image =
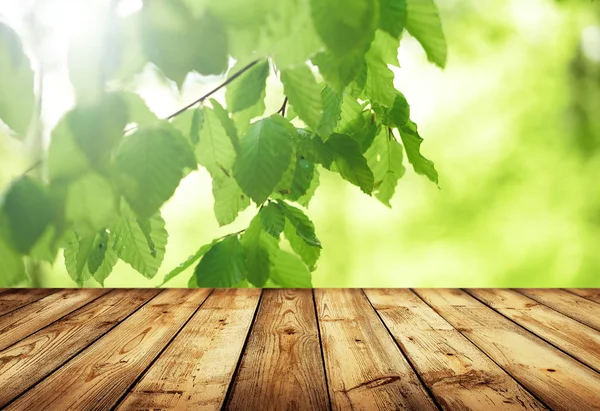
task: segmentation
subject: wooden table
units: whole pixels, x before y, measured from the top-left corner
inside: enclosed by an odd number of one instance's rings
[[[0,291],[0,406],[10,410],[75,410],[98,409],[146,410],[268,410],[384,410],[401,409],[496,410],[523,409],[600,410],[600,290],[498,289],[318,289],[314,290],[200,289],[131,289],[127,290],[91,289],[68,290],[33,289]]]

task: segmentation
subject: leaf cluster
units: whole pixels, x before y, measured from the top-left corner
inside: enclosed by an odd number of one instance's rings
[[[394,74],[389,66],[399,66],[397,52],[401,38],[407,31],[421,43],[430,61],[443,68],[446,61],[446,45],[437,8],[432,0],[224,0],[213,3],[188,0],[148,0],[139,12],[118,21],[103,47],[93,49],[98,67],[88,72],[88,81],[82,81],[81,64],[70,64],[70,74],[78,101],[53,130],[44,162],[47,178],[42,181],[24,175],[9,186],[0,203],[0,285],[15,285],[26,277],[23,258],[53,262],[62,247],[68,273],[79,286],[92,277],[102,285],[120,259],[148,278],[154,278],[162,264],[169,236],[160,209],[172,197],[184,176],[201,166],[211,175],[215,217],[221,227],[233,223],[240,212],[254,204],[258,211],[246,229],[203,244],[193,256],[165,276],[163,284],[195,265],[189,284],[193,287],[312,287],[311,272],[316,269],[322,246],[306,210],[318,187],[320,172],[332,172],[388,206],[405,169],[404,157],[417,173],[438,184],[438,176],[433,163],[420,153],[421,138],[416,124],[410,119],[410,107],[404,95],[394,87]],[[139,72],[150,63],[181,88],[189,72],[225,76],[225,106],[211,98],[212,92],[165,120],[158,119],[136,93],[106,87]],[[25,135],[34,115],[33,69],[16,32],[0,22],[0,118],[19,138]],[[270,75],[280,82],[284,92],[282,108],[276,113],[265,113],[265,98]]]

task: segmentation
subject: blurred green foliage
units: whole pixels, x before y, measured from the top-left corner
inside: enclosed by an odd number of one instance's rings
[[[443,72],[427,64],[427,58],[415,42],[404,41],[400,51],[400,67],[395,80],[411,102],[412,113],[425,139],[422,149],[428,158],[433,158],[440,173],[439,189],[410,172],[401,180],[389,209],[352,186],[339,184],[339,176],[327,173],[321,176],[321,187],[311,205],[311,216],[324,249],[313,277],[314,287],[496,286],[501,287],[553,286],[600,287],[600,186],[597,182],[600,171],[600,9],[599,1],[505,0],[450,0],[439,3],[450,48],[447,69]],[[166,273],[213,238],[246,227],[256,210],[247,209],[231,227],[219,228],[213,216],[210,178],[205,170],[190,173],[162,211],[170,236],[161,273]],[[0,192],[30,165],[29,148],[0,134]],[[162,274],[149,281],[120,261],[105,286],[150,286],[160,284]],[[60,257],[53,266],[43,263],[43,286],[73,286]],[[266,96],[267,111],[276,110],[280,103],[278,96]],[[168,286],[186,286],[187,276],[180,277]],[[161,88],[155,81],[146,88]]]

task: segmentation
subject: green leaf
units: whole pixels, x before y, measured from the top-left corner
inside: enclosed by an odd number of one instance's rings
[[[106,230],[102,230],[96,235],[93,243],[91,249],[87,262],[87,268],[91,274],[95,274],[104,261],[108,247],[109,236]]]
[[[240,143],[240,154],[233,168],[234,175],[240,187],[255,203],[262,204],[273,191],[289,166],[293,149],[292,145],[293,129],[289,122],[279,115],[272,115],[271,117],[263,119],[251,125]]]
[[[424,49],[430,61],[442,68],[445,66],[447,58],[447,45],[437,7],[434,0],[406,0],[407,6],[407,11],[406,28],[409,33],[418,40]]]
[[[300,119],[312,129],[315,130],[319,127],[323,113],[323,107],[320,93],[320,89],[312,72],[306,65],[302,65],[289,68],[281,71],[281,80],[283,84],[285,94],[294,108]]]
[[[282,287],[291,288],[312,288],[311,273],[300,259],[296,256],[283,250],[279,250],[274,259],[271,275],[271,279],[277,284]]]
[[[65,266],[70,277],[76,282],[79,287],[82,287],[84,282],[88,280],[91,276],[86,265],[94,240],[94,235],[79,239],[73,230],[67,239],[68,243],[64,251]]]
[[[213,179],[212,186],[212,191],[214,199],[214,213],[219,226],[224,226],[234,222],[239,213],[247,208],[250,204],[250,200],[241,189],[236,181],[233,177],[227,177],[223,178]]]
[[[334,150],[331,144],[324,143],[322,139],[318,135],[314,136],[309,131],[302,129],[297,129],[297,148],[298,154],[313,163],[320,164],[329,169],[333,163],[334,157]]]
[[[77,227],[80,234],[97,232],[100,229],[106,227],[115,221],[118,216],[118,211],[116,205],[117,200],[109,181],[99,174],[94,172],[88,172],[69,184],[67,191],[65,206],[65,214],[67,222],[73,222]]]
[[[203,126],[200,132],[198,145],[196,147],[196,156],[200,164],[206,168],[214,179],[220,178],[229,177],[231,172],[232,167],[236,159],[236,151],[231,139],[221,121],[219,117],[214,110],[206,108],[204,111],[204,121]]]
[[[90,162],[75,138],[69,125],[68,116],[64,116],[51,132],[51,141],[48,153],[48,170],[50,181],[54,182],[60,180],[74,178],[87,171],[91,168]]]
[[[337,55],[346,55],[357,49],[362,49],[366,50],[373,37],[378,21],[379,0],[311,0],[310,4],[315,28],[328,49]]]
[[[359,144],[349,136],[341,134],[333,133],[328,141],[334,148],[334,158],[335,164],[339,173],[344,179],[361,188],[361,190],[367,194],[371,194],[374,186],[374,179],[373,174],[368,166],[367,161],[362,154],[362,150]]]
[[[121,209],[121,217],[110,229],[111,234],[115,240],[113,248],[117,253],[120,259],[127,263],[147,278],[153,278],[156,274],[163,260],[167,242],[168,236],[165,226],[165,222],[159,214],[152,217],[145,223],[140,221],[130,208],[124,203]],[[148,237],[150,237],[153,247],[149,244]]]
[[[335,131],[340,134],[350,134],[364,127],[365,123],[365,117],[363,113],[363,107],[358,103],[356,99],[348,93],[343,94],[340,117]]]
[[[303,63],[309,59],[318,51],[323,48],[323,43],[315,29],[311,15],[310,0],[295,0],[293,1],[277,1],[271,8],[272,13],[269,17],[268,23],[263,29],[264,48],[270,51],[274,62],[280,70]]]
[[[286,219],[286,222],[284,230],[284,235],[294,252],[299,255],[306,265],[313,271],[316,269],[316,264],[320,256],[321,247],[307,243],[303,238],[298,235],[296,228],[290,219]]]
[[[407,0],[380,0],[380,5],[379,28],[396,38],[399,38],[404,28],[407,17]]]
[[[311,185],[315,171],[315,165],[302,156],[298,156],[296,160],[296,164],[293,178],[289,194],[285,196],[289,200],[296,201],[306,194]]]
[[[247,130],[252,120],[257,118],[263,115],[266,109],[265,100],[264,102],[266,93],[263,91],[257,103],[250,107],[246,109],[236,113],[232,115],[235,126],[240,136],[244,134]]]
[[[332,88],[325,84],[321,90],[321,98],[323,102],[323,114],[317,132],[325,141],[335,129],[341,117],[341,111],[342,97],[339,93],[335,92]]]
[[[36,261],[45,261],[51,264],[55,262],[60,246],[60,237],[58,234],[59,230],[56,229],[55,226],[49,225],[29,253],[29,257]]]
[[[285,222],[285,215],[282,210],[280,206],[276,203],[271,202],[264,207],[263,206],[258,214],[264,231],[278,239],[280,235],[284,228]]]
[[[375,120],[375,114],[370,110],[365,110],[362,114],[363,120],[361,124],[360,128],[355,129],[351,134],[350,132],[350,137],[358,143],[360,147],[361,152],[364,153],[371,145],[375,137],[378,133],[382,126]]]
[[[245,254],[248,272],[248,280],[254,285],[258,287],[263,287],[270,275],[271,269],[271,256],[278,251],[279,238],[276,238],[267,232],[263,227],[262,219],[259,213],[251,222],[247,230],[245,231],[240,240]]]
[[[385,106],[390,106],[394,103],[395,91],[393,82],[394,78],[394,74],[389,68],[384,58],[383,51],[378,41],[373,41],[369,50],[365,55],[365,59],[367,67],[366,81],[364,87],[364,92],[369,99]]]
[[[28,254],[50,224],[53,217],[53,204],[47,190],[41,184],[29,177],[23,177],[13,183],[5,194],[3,203],[0,210],[0,227],[7,242],[19,253]]]
[[[106,244],[106,251],[102,260],[102,262],[98,267],[92,274],[95,280],[103,286],[105,281],[112,272],[114,267],[119,259],[117,253],[114,249],[114,240],[115,240],[113,235],[109,235],[108,240]],[[105,243],[101,243],[99,240],[94,243],[95,244],[91,247],[98,247],[97,250],[100,251],[101,244],[103,248]],[[91,259],[95,252],[94,248],[93,248],[90,257]]]
[[[102,285],[111,272],[118,259],[116,252],[111,248],[114,244],[112,234],[108,234],[105,230],[85,236],[80,236],[72,230],[67,237],[67,245],[64,252],[65,265],[68,273],[73,280],[82,288],[84,282],[92,277]]]
[[[226,89],[226,101],[228,110],[233,113],[241,111],[251,107],[258,103],[261,98],[264,98],[264,93],[266,86],[266,81],[269,74],[269,65],[268,60],[262,60],[240,76],[239,78],[229,84]],[[234,74],[244,67],[240,64],[237,64],[229,71]]]
[[[398,56],[400,42],[398,38],[396,38],[381,30],[377,30],[374,41],[371,45],[371,49],[376,50],[379,55],[384,62],[389,65],[392,65],[396,67],[400,67]]]
[[[186,5],[178,0],[153,0],[145,3],[141,13],[141,24],[143,35],[143,46],[148,59],[161,69],[165,75],[174,80],[180,88],[188,72],[195,71],[204,75],[219,74],[225,71],[228,65],[228,44],[227,33],[222,23],[210,13],[206,13],[199,18],[195,18]]]
[[[197,21],[193,22],[194,28],[192,31],[194,37],[191,44],[185,46],[195,45],[192,53],[187,49],[188,54],[192,54],[194,59],[193,69],[203,75],[216,75],[225,72],[228,66],[228,39],[226,30],[223,24],[215,17],[208,12]]]
[[[239,151],[239,139],[237,129],[234,122],[230,116],[228,111],[215,99],[211,98],[210,101],[214,111],[225,130],[230,140],[237,152]]]
[[[398,128],[404,127],[408,123],[410,116],[410,107],[406,99],[403,94],[396,90],[396,96],[393,103],[392,107],[386,110],[386,115],[384,118],[384,124],[385,124],[391,127]]]
[[[263,24],[265,19],[276,2],[273,0],[239,0],[217,1],[199,2],[196,0],[186,0],[198,6],[207,8],[225,23],[230,26],[239,26],[244,27]]]
[[[25,282],[28,280],[25,269],[24,263],[21,256],[11,248],[0,234],[0,287],[13,287]]]
[[[277,185],[274,191],[270,196],[274,198],[278,196],[285,195],[289,194],[291,191],[291,187],[293,182],[296,164],[296,161],[290,161],[289,165],[287,169],[284,173],[281,179]],[[291,156],[293,160],[295,157],[295,148],[293,148]]]
[[[159,122],[155,127],[141,128],[133,134],[125,139],[119,148],[115,160],[115,166],[118,173],[117,179],[124,195],[134,211],[141,217],[149,217],[155,214],[159,209],[173,194],[188,167],[194,169],[196,165],[196,160],[187,141],[176,129],[166,122]]]
[[[186,136],[194,147],[198,144],[200,131],[204,125],[204,111],[203,107],[197,107],[199,108],[189,109],[174,118],[171,122],[172,126],[176,128],[182,135]]]
[[[360,50],[342,57],[337,56],[330,52],[322,52],[317,54],[311,61],[319,68],[320,73],[329,85],[338,93],[342,93],[347,86],[356,78],[364,64],[364,58],[365,50]]]
[[[245,279],[247,275],[246,261],[243,249],[237,236],[229,236],[212,246],[208,252],[204,255],[196,267],[195,272],[196,284],[200,287],[213,287],[218,288],[231,287]]]
[[[107,170],[113,148],[121,138],[128,120],[128,107],[118,94],[109,94],[90,105],[78,106],[67,114],[66,118],[75,141],[86,156],[92,166]]]
[[[310,219],[303,213],[303,211],[282,201],[278,201],[278,203],[282,209],[288,221],[295,229],[296,234],[307,244],[314,247],[321,247],[321,244],[315,234],[315,230],[314,225]]]
[[[21,41],[16,32],[6,25],[0,22],[0,91],[0,119],[20,136],[24,136],[27,132],[35,110],[34,85],[34,74],[28,58],[24,52]]]
[[[417,125],[410,120],[405,126],[399,129],[400,133],[406,152],[408,159],[417,174],[423,175],[436,184],[438,184],[438,175],[433,162],[424,157],[420,152],[420,147],[423,141],[418,132]]]
[[[144,67],[148,62],[143,49],[142,32],[141,26],[142,16],[142,12],[137,12],[126,17],[117,19],[114,29],[118,40],[117,47],[119,55],[118,58],[118,65],[116,66],[112,77],[117,80],[130,80],[134,74],[141,72]]]
[[[186,270],[190,267],[205,254],[209,251],[216,242],[217,241],[213,241],[200,247],[195,254],[190,256],[187,260],[180,264],[166,275],[163,281],[159,287],[161,287]]]
[[[390,200],[393,197],[398,180],[404,175],[405,171],[403,164],[403,152],[402,147],[397,141],[388,129],[382,129],[365,155],[368,160],[369,166],[373,173],[375,181],[375,196],[386,206],[391,207]]]
[[[137,94],[130,92],[123,92],[118,92],[118,97],[123,101],[127,109],[127,113],[128,123],[134,123],[139,126],[146,126],[151,125],[159,120],[156,115],[147,105],[144,99]]]
[[[304,207],[308,207],[310,202],[312,199],[320,183],[319,170],[314,166],[313,176],[311,180],[308,188],[302,196],[295,200],[296,202]]]

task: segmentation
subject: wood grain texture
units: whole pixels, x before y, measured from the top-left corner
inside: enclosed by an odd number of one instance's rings
[[[587,299],[596,303],[600,303],[600,289],[579,289],[567,288],[566,291],[576,295]]]
[[[254,316],[262,290],[254,289],[220,289],[213,292],[190,321],[117,408],[123,410],[220,410],[223,403]]]
[[[315,293],[317,312],[322,340],[322,346],[332,407],[335,410],[433,410],[437,408],[418,379],[414,372],[360,289],[317,289]]]
[[[329,410],[329,403],[322,360],[312,291],[308,289],[286,290],[272,290],[265,290],[256,320],[238,371],[226,409],[231,410]]]
[[[516,289],[521,293],[532,299],[537,301],[561,313],[593,328],[600,332],[600,305],[585,298],[573,294],[564,290],[554,289]]]
[[[564,351],[596,370],[600,372],[600,332],[589,327],[513,290],[501,289],[473,289],[466,291],[484,303],[533,333],[559,347]]]
[[[114,329],[83,352],[8,406],[8,410],[105,410],[113,407],[135,381],[152,362],[198,308],[211,291],[204,289],[169,289],[162,292]]]
[[[444,410],[538,410],[546,408],[511,377],[411,291],[404,289],[368,289],[365,293],[400,346],[437,399]]]
[[[551,407],[558,410],[600,410],[600,375],[502,316],[463,291],[451,289],[419,289],[414,291],[443,317],[531,392]]]
[[[77,292],[70,290],[61,290],[29,304],[0,317],[0,350],[4,349],[16,342],[53,322],[110,291],[109,289],[82,289]]]
[[[23,306],[47,296],[57,291],[56,289],[13,289],[11,290],[5,290],[0,296],[0,317]]]
[[[115,290],[79,309],[60,320],[0,352],[0,407],[12,400],[90,344],[99,337],[111,329],[140,306],[158,293],[158,290]]]

